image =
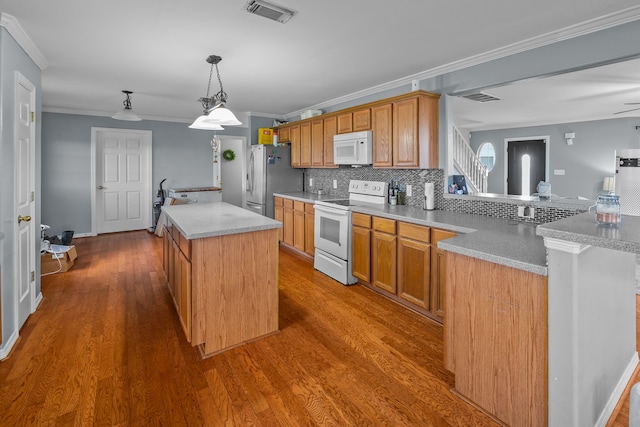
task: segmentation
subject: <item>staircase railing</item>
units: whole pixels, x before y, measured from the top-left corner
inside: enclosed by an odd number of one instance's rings
[[[488,184],[488,171],[484,164],[481,163],[480,159],[473,150],[466,139],[455,125],[452,125],[453,147],[453,161],[454,167],[465,177],[469,193],[486,193]]]

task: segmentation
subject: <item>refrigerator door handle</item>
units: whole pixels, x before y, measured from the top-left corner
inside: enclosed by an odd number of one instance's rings
[[[255,162],[254,154],[253,150],[251,150],[250,159],[250,164],[247,182],[247,187],[249,191],[249,193],[253,195],[254,187],[254,160]]]

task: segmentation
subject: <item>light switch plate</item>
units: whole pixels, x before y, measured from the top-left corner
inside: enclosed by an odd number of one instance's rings
[[[407,197],[411,197],[412,195],[412,186],[407,184],[406,187],[406,195]]]
[[[337,189],[337,181],[335,178],[333,181],[333,188],[336,189]]]

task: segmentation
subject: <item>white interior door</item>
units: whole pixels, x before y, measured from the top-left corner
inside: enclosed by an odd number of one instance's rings
[[[22,326],[28,317],[35,309],[35,220],[31,220],[35,214],[35,114],[35,87],[21,74],[17,73],[15,91],[15,117],[14,121],[15,139],[14,145],[15,167],[15,198],[17,231],[16,242],[17,284],[18,288],[17,297],[18,328]]]
[[[92,128],[92,145],[94,169],[92,176],[93,188],[92,196],[93,206],[93,226],[94,234],[144,229],[150,227],[152,222],[151,155],[151,131],[97,128]]]

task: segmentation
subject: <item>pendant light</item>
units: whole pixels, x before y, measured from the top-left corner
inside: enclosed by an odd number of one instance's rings
[[[121,90],[126,96],[126,100],[122,103],[124,104],[124,108],[120,110],[112,116],[113,119],[129,121],[141,121],[137,114],[132,110],[131,104],[131,100],[130,95],[134,92],[126,90]]]
[[[192,124],[189,128],[216,130],[222,130],[222,125],[233,126],[237,126],[242,124],[235,116],[232,112],[225,107],[227,100],[227,95],[224,91],[218,67],[218,63],[223,59],[219,56],[215,55],[210,55],[206,60],[211,66],[209,79],[206,97],[197,100],[203,105],[203,115],[199,116]],[[215,67],[218,80],[220,87],[220,91],[210,97],[209,95],[212,76],[214,67]]]

